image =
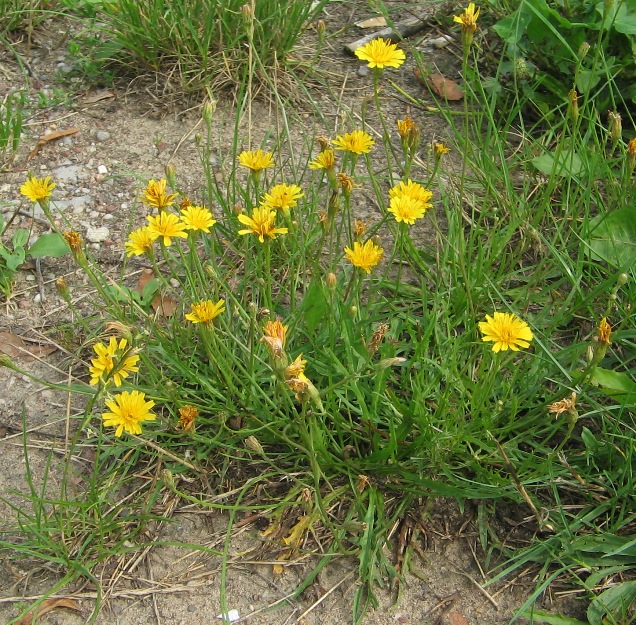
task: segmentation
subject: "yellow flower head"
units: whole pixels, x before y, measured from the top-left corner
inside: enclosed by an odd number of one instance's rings
[[[139,256],[148,253],[152,248],[154,241],[158,238],[158,234],[156,232],[152,232],[148,226],[133,231],[129,234],[129,238],[125,245],[128,257],[135,255]]]
[[[213,217],[211,212],[207,208],[200,206],[190,205],[181,209],[181,218],[185,229],[195,231],[202,231],[208,233],[210,232],[210,228],[218,222]]]
[[[20,192],[26,197],[33,202],[37,202],[48,199],[51,195],[53,190],[56,186],[56,183],[51,183],[50,175],[45,178],[30,177],[20,188]]]
[[[185,318],[195,324],[201,323],[207,326],[218,316],[225,311],[225,301],[222,299],[215,304],[212,300],[205,300],[198,303],[191,304],[191,312],[185,315]]]
[[[369,68],[375,68],[382,69],[386,67],[399,68],[404,62],[406,57],[403,51],[397,48],[397,44],[393,44],[388,40],[380,38],[373,40],[366,44],[357,48],[354,53],[360,60],[367,61]]]
[[[554,414],[556,418],[561,414],[567,412],[572,414],[575,410],[577,394],[573,391],[570,398],[565,398],[563,399],[548,405],[548,409],[549,413]]]
[[[357,239],[361,239],[367,229],[367,224],[363,221],[355,218],[353,229],[354,237]]]
[[[408,180],[406,182],[402,181],[389,190],[389,197],[392,199],[405,197],[414,200],[423,204],[426,210],[432,206],[430,202],[432,196],[432,192],[418,183]]]
[[[83,242],[81,235],[77,231],[73,230],[65,230],[62,234],[72,252],[76,254],[81,251],[82,242]]]
[[[272,209],[279,209],[286,212],[297,205],[297,200],[301,198],[304,194],[301,188],[296,185],[278,184],[270,189],[269,193],[265,193],[262,206]]]
[[[609,346],[611,342],[610,338],[612,329],[610,325],[607,321],[607,317],[604,317],[599,324],[598,329],[598,341],[603,344]]]
[[[439,142],[435,142],[434,145],[435,156],[440,157],[445,154],[450,152],[450,148],[448,147],[443,143]]]
[[[137,364],[140,357],[132,352],[130,348],[127,349],[127,341],[124,337],[118,342],[115,337],[111,337],[108,346],[100,342],[95,344],[93,348],[97,356],[97,358],[91,360],[92,366],[88,368],[91,375],[90,385],[96,385],[100,380],[105,383],[112,379],[116,387],[120,387],[124,379],[128,377],[130,373],[139,371]]]
[[[342,189],[345,194],[350,194],[351,192],[356,186],[354,178],[349,175],[345,173],[338,173],[337,178],[338,183],[338,187]]]
[[[333,143],[336,150],[348,151],[355,154],[360,154],[369,153],[375,142],[369,134],[361,130],[355,130],[344,135],[337,136]]]
[[[372,240],[368,240],[364,245],[356,241],[353,244],[353,249],[345,248],[345,256],[354,266],[364,270],[366,273],[370,273],[372,268],[378,264],[382,257],[384,250],[373,242]]]
[[[173,205],[174,201],[178,194],[170,194],[166,193],[166,179],[161,179],[157,181],[151,179],[148,183],[141,197],[142,200],[149,206],[158,208],[160,211],[168,207]]]
[[[258,172],[264,169],[274,167],[273,154],[269,152],[265,152],[261,149],[253,151],[244,151],[240,153],[238,158],[241,165],[249,169],[253,172]]]
[[[150,235],[159,238],[163,237],[163,242],[165,246],[170,246],[172,242],[172,237],[176,237],[187,238],[187,234],[185,231],[185,224],[181,221],[177,215],[163,211],[156,216],[146,216],[149,223],[147,227]]]
[[[243,229],[238,231],[238,235],[251,234],[258,236],[260,242],[264,243],[265,236],[275,239],[277,234],[287,234],[288,228],[277,228],[273,226],[276,218],[276,211],[271,209],[267,206],[255,207],[251,218],[243,214],[238,215],[238,220],[243,224],[248,226],[248,229]]]
[[[636,157],[636,137],[634,137],[628,142],[627,149],[628,157],[632,158]]]
[[[411,118],[407,116],[404,119],[396,121],[397,128],[400,135],[404,139],[408,138],[417,128],[417,126]]]
[[[454,16],[453,21],[462,25],[462,30],[471,34],[475,32],[477,28],[477,20],[480,12],[479,8],[475,13],[475,4],[471,2],[461,15],[457,16]]]
[[[333,170],[335,166],[335,152],[331,149],[326,149],[321,151],[315,159],[309,163],[309,169],[318,169]]]
[[[479,323],[479,327],[482,334],[482,341],[493,341],[494,343],[492,350],[496,352],[509,350],[519,351],[519,348],[527,348],[534,337],[527,323],[510,313],[502,313],[495,311],[492,317],[486,314],[486,321]]]
[[[285,369],[284,376],[286,381],[294,380],[298,380],[301,382],[306,383],[310,381],[306,376],[304,372],[307,361],[302,359],[302,353],[294,361],[294,362]]]
[[[178,423],[179,427],[185,431],[194,431],[195,427],[195,422],[196,418],[199,414],[198,410],[195,406],[191,405],[186,405],[179,409],[179,418]]]
[[[150,411],[155,404],[155,401],[145,401],[145,393],[134,390],[130,392],[125,391],[119,394],[115,395],[113,399],[106,399],[105,404],[111,411],[102,414],[103,425],[117,427],[115,434],[119,438],[124,431],[131,434],[142,434],[140,423],[148,421],[154,421],[157,417]]]
[[[414,224],[416,220],[422,218],[427,210],[431,205],[404,195],[400,196],[395,196],[390,199],[390,206],[387,211],[394,215],[397,222],[403,222],[409,225]]]
[[[274,321],[268,321],[263,328],[264,335],[261,340],[262,343],[265,343],[273,358],[281,358],[286,342],[286,333],[288,329],[288,326],[284,326],[278,319]]]

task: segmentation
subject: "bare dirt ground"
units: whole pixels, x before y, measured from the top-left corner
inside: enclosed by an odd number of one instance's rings
[[[100,89],[64,81],[71,60],[63,49],[51,49],[50,42],[59,40],[69,25],[64,21],[49,21],[34,35],[31,45],[16,41],[16,49],[32,71],[28,79],[32,102],[41,102],[27,121],[21,151],[0,179],[0,207],[7,217],[20,210],[14,223],[40,233],[48,230],[40,212],[30,219],[31,204],[18,194],[28,172],[56,180],[55,205],[88,242],[90,249],[105,269],[121,266],[123,245],[129,231],[143,223],[143,210],[139,210],[139,191],[147,179],[163,177],[166,163],[175,165],[181,186],[195,197],[203,176],[194,138],[201,129],[199,106],[166,110],[157,91],[139,82]],[[366,625],[397,623],[507,624],[533,589],[532,573],[490,587],[470,506],[460,514],[454,501],[439,501],[414,554],[414,571],[398,589],[379,589],[380,606],[366,615]],[[108,590],[97,623],[127,625],[156,622],[173,624],[220,622],[220,557],[183,548],[152,545],[152,541],[181,541],[223,550],[228,519],[219,513],[204,514],[178,501],[169,521],[156,526],[142,557],[123,559],[100,574]],[[310,562],[300,561],[286,567],[282,575],[274,574],[271,563],[253,556],[265,540],[255,527],[246,524],[233,538],[227,578],[228,609],[237,610],[242,622],[257,624],[285,623],[332,624],[351,622],[351,602],[357,584],[354,560],[336,559],[298,599],[290,595],[310,569]],[[0,532],[15,526],[16,508],[28,510],[25,451],[36,486],[50,467],[48,487],[52,494],[59,485],[56,462],[64,453],[68,419],[81,411],[81,403],[8,370],[0,371]],[[14,351],[15,362],[38,377],[62,384],[86,366],[72,357],[74,328],[53,282],[62,276],[71,286],[79,309],[90,310],[92,294],[70,258],[44,259],[39,268],[29,264],[18,272],[13,296],[0,309],[0,331],[24,338],[26,352]],[[342,44],[367,33],[352,27],[327,45],[324,63],[339,91],[339,103],[329,93],[316,94],[332,127],[322,127],[301,109],[291,129],[300,146],[308,150],[308,136],[332,134],[344,113],[355,117],[372,88],[370,78],[359,71],[360,63],[343,52]],[[26,604],[51,589],[59,577],[55,566],[34,562],[10,562],[6,557],[0,568],[0,621],[9,623]],[[39,621],[67,625],[86,622],[95,604],[95,587],[90,584],[63,589],[62,595],[77,598],[81,612],[55,610]],[[241,142],[258,144],[278,124],[272,108],[261,99],[252,103],[251,124],[243,123]],[[216,115],[217,149],[213,164],[222,176],[223,153],[231,146],[234,115],[231,100],[220,100]],[[329,33],[372,15],[366,2],[336,4],[324,17]],[[26,75],[9,49],[0,49],[0,91],[23,86]],[[439,119],[410,110],[423,129],[423,159],[431,140],[449,136]],[[407,92],[425,98],[423,88],[413,79],[412,64],[405,65],[395,79]],[[456,37],[449,50],[436,50],[425,42],[418,43],[436,57],[431,62],[449,67],[460,44]],[[78,131],[46,144],[29,160],[28,153],[45,133],[70,129]],[[388,104],[397,119],[409,111],[403,103],[393,98]],[[439,37],[434,19],[422,36]],[[374,209],[362,202],[359,209],[363,218]],[[38,345],[54,346],[49,355],[37,350]],[[140,268],[131,263],[131,279]],[[9,334],[0,335],[6,349]],[[412,12],[424,10],[414,3]]]

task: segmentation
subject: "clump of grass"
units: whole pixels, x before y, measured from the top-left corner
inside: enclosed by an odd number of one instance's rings
[[[31,29],[48,16],[51,10],[55,8],[57,4],[57,0],[0,0],[0,36],[19,29]]]
[[[123,246],[131,263],[141,262],[149,279],[140,284],[107,279],[73,230],[64,233],[73,256],[93,284],[110,321],[106,328],[85,327],[94,340],[89,379],[72,387],[90,398],[77,431],[89,427],[99,440],[98,455],[116,449],[164,461],[165,469],[149,497],[164,489],[194,504],[231,509],[259,509],[271,521],[266,535],[279,539],[279,566],[308,546],[311,535],[322,536],[323,554],[348,553],[358,558],[360,583],[353,607],[355,621],[375,602],[375,583],[405,575],[404,560],[390,561],[383,549],[391,530],[410,509],[440,495],[477,501],[480,536],[485,551],[503,545],[488,523],[488,502],[514,502],[527,510],[526,526],[537,538],[510,566],[551,555],[562,573],[576,564],[566,539],[632,532],[633,506],[628,500],[617,510],[615,497],[631,489],[632,443],[636,394],[631,376],[635,355],[630,321],[636,290],[630,247],[620,245],[628,200],[620,191],[633,174],[631,147],[620,139],[608,152],[598,120],[591,114],[584,136],[578,120],[589,110],[582,104],[576,119],[565,101],[557,111],[562,121],[532,139],[516,109],[503,126],[521,137],[520,147],[511,154],[474,62],[476,15],[467,11],[461,19],[467,97],[463,116],[448,115],[462,163],[459,175],[447,165],[448,145],[431,146],[428,162],[420,160],[419,127],[413,119],[387,119],[381,93],[404,58],[388,42],[360,52],[373,68],[374,102],[383,127],[374,140],[369,128],[351,127],[331,141],[323,137],[301,154],[279,136],[277,151],[238,144],[222,165],[222,181],[209,170],[215,111],[212,102],[202,108],[207,134],[199,143],[206,176],[198,199],[183,194],[177,172],[168,167],[165,179],[150,181],[140,195],[148,213]],[[177,477],[193,473],[208,481],[213,465],[230,494],[219,503],[181,488]],[[267,484],[272,476],[286,476],[289,487],[258,502],[248,498],[255,484]],[[362,186],[381,209],[374,224],[359,221]],[[119,469],[115,460],[95,476],[96,485]],[[249,471],[248,483],[232,483],[233,472]],[[427,222],[433,234],[424,240],[414,233]],[[49,214],[49,198],[30,196]],[[72,307],[72,285],[63,288]],[[545,566],[547,581],[556,573]]]

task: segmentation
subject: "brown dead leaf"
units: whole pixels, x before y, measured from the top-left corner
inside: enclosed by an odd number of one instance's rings
[[[79,612],[82,612],[78,602],[75,599],[61,598],[59,599],[49,599],[45,600],[38,606],[24,615],[20,620],[16,622],[16,625],[30,625],[35,622],[36,619],[55,609],[63,608]]]
[[[158,294],[151,300],[151,305],[154,311],[160,316],[167,317],[171,317],[177,309],[179,305],[177,301],[171,297],[166,295],[163,296]]]
[[[155,277],[153,269],[148,268],[143,268],[141,274],[139,278],[136,289],[139,294],[143,295],[146,285],[150,283]]]
[[[438,96],[448,101],[456,101],[460,100],[464,97],[464,93],[462,89],[456,82],[441,75],[435,73],[428,76],[422,76],[420,71],[416,68],[414,74],[417,80],[422,84],[426,85]]]
[[[381,27],[386,26],[386,20],[383,16],[379,16],[360,21],[355,23],[356,26],[360,28],[366,28]]]
[[[102,100],[107,99],[114,98],[115,96],[113,92],[107,91],[103,91],[87,97],[83,101],[84,104],[91,104],[96,103]]]
[[[463,615],[456,611],[451,611],[449,614],[449,621],[450,625],[470,625],[469,622]]]
[[[72,128],[68,129],[62,130],[52,132],[42,136],[39,138],[33,150],[28,154],[27,160],[31,159],[39,152],[42,147],[48,143],[61,138],[78,133],[80,129],[76,128]]]
[[[21,337],[10,332],[0,332],[0,352],[12,358],[17,357],[21,358],[25,361],[30,361],[38,358],[42,358],[56,351],[56,347],[52,345],[27,344]]]

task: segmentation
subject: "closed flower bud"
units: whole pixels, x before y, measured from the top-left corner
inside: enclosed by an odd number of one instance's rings
[[[621,115],[617,112],[609,111],[608,115],[609,119],[609,129],[611,142],[613,147],[621,140],[622,136],[622,122]]]
[[[337,276],[332,272],[331,272],[327,274],[326,279],[326,283],[329,289],[334,290],[337,285]]]
[[[584,40],[579,47],[577,55],[580,62],[581,61],[582,61],[588,53],[590,49],[590,44]]]
[[[173,189],[176,187],[176,170],[175,166],[171,164],[167,164],[164,168],[164,172],[169,186]]]
[[[217,102],[214,100],[207,100],[203,106],[202,111],[202,117],[206,124],[210,124],[213,118],[214,114],[216,110]]]
[[[263,448],[261,444],[255,436],[251,435],[245,439],[244,443],[247,448],[255,452],[264,457],[265,457],[265,453]]]

